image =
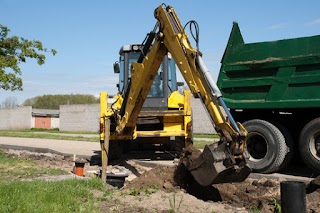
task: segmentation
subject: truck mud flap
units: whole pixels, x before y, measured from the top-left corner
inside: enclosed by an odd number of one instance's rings
[[[218,146],[215,144],[210,145],[206,145],[202,153],[191,145],[186,148],[180,161],[187,169],[198,183],[203,186],[208,186],[212,184],[219,183],[241,182],[245,180],[249,175],[251,173],[251,169],[247,166],[245,158],[241,159],[235,159],[230,153],[229,155],[228,149],[225,143],[223,143]]]

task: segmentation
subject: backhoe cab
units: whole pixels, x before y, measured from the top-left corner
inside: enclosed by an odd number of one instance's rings
[[[161,110],[168,109],[168,98],[170,94],[178,89],[178,85],[176,76],[176,67],[175,63],[170,54],[165,56],[163,61],[156,75],[150,90],[145,101],[143,107],[144,111],[146,108],[163,109]],[[120,55],[119,62],[116,62],[114,66],[114,72],[119,74],[119,84],[117,84],[118,90],[120,94],[124,95],[127,91],[129,86],[129,82],[131,78],[131,74],[130,69],[132,62],[137,62],[141,54],[142,48],[143,50],[143,45],[139,44],[135,44],[131,45],[125,45],[120,49],[119,54]],[[180,81],[179,85],[181,85]]]
[[[143,46],[135,45],[124,46],[120,51],[120,67],[115,70],[120,73],[119,91],[116,102],[110,106],[106,105],[106,94],[102,93],[100,98],[101,104],[101,114],[100,118],[101,130],[100,139],[102,150],[102,159],[112,153],[109,149],[109,140],[111,148],[112,142],[123,140],[130,140],[140,137],[148,137],[148,141],[155,141],[159,139],[163,141],[172,137],[184,139],[183,143],[175,143],[182,145],[186,148],[180,161],[193,176],[198,183],[204,186],[214,183],[235,182],[244,181],[251,171],[246,162],[248,156],[245,151],[245,147],[247,132],[240,123],[235,122],[223,100],[221,92],[212,79],[208,70],[204,63],[199,48],[199,29],[196,21],[190,21],[183,28],[177,15],[172,7],[160,5],[154,12],[157,23],[147,37]],[[190,99],[190,91],[195,98],[201,99],[221,139],[218,143],[206,146],[200,155],[195,154],[193,146],[189,146],[192,138]],[[174,69],[173,58],[190,90],[185,91],[183,96],[176,91],[176,81]],[[192,46],[184,29],[189,23],[191,31],[192,25],[196,31],[191,33],[196,42],[196,50]],[[228,119],[224,116],[223,111],[227,114]],[[170,52],[172,59],[168,57]]]

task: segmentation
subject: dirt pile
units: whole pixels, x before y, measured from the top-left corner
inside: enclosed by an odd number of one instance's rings
[[[280,206],[280,180],[269,180],[265,178],[259,180],[251,179],[238,183],[233,183],[215,184],[211,186],[205,187],[198,185],[193,179],[181,166],[175,167],[163,167],[159,166],[146,172],[126,185],[122,190],[123,192],[127,192],[132,195],[147,194],[152,194],[156,191],[159,190],[166,193],[183,193],[188,194],[189,197],[197,198],[200,202],[209,203],[226,204],[240,210],[244,208],[248,211],[253,211],[259,209],[263,212],[273,212]],[[307,206],[308,212],[320,212],[320,189],[318,189],[307,195]],[[191,199],[186,197],[183,199]]]
[[[67,172],[71,171],[72,168],[74,164],[73,159],[72,157],[59,155],[50,153],[40,153],[30,152],[25,150],[21,150],[3,149],[7,156],[14,158],[17,158],[27,160],[31,160],[37,164],[37,165],[48,168],[57,169],[61,169]]]

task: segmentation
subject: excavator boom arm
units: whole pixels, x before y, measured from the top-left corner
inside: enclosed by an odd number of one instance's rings
[[[212,79],[202,60],[202,59],[198,50],[193,48],[184,29],[181,24],[173,8],[171,7],[164,8],[160,5],[155,12],[155,16],[160,23],[161,29],[164,35],[163,42],[174,59],[191,91],[195,97],[200,97],[205,105],[214,124],[218,132],[227,137],[229,141],[233,141],[230,134],[234,135],[241,134],[237,125],[230,126],[230,125],[225,118],[219,107],[218,100],[222,95]],[[203,72],[202,68],[206,69],[206,73]]]
[[[117,132],[121,133],[125,127],[134,127],[137,118],[153,82],[155,76],[165,55],[170,52],[191,91],[195,97],[200,97],[207,109],[212,121],[215,126],[217,131],[229,141],[231,141],[240,136],[244,136],[246,133],[243,127],[239,124],[232,123],[227,122],[219,106],[219,102],[223,106],[224,102],[221,103],[221,94],[219,90],[213,82],[208,71],[203,72],[203,67],[206,69],[199,52],[191,46],[189,39],[176,14],[172,7],[167,7],[159,6],[154,13],[155,17],[158,21],[153,32],[159,27],[159,31],[154,38],[153,44],[143,58],[142,62],[132,63],[131,68],[131,78],[130,87],[124,99],[126,102],[122,107],[121,111],[123,112],[117,126]],[[230,112],[225,108],[227,114]],[[230,114],[229,117],[233,121],[232,117]]]
[[[169,6],[164,8],[162,5],[155,9],[154,15],[158,22],[150,35],[141,57],[138,61],[131,64],[131,79],[129,88],[124,98],[124,103],[121,107],[120,113],[118,116],[116,131],[120,134],[126,128],[133,129],[137,118],[150,89],[161,63],[166,54],[170,52],[192,93],[197,98],[201,98],[216,130],[220,134],[221,138],[220,142],[216,145],[206,146],[201,156],[197,159],[190,159],[191,153],[187,153],[184,157],[184,164],[198,182],[202,185],[207,185],[217,182],[224,182],[243,181],[250,174],[250,170],[246,165],[245,147],[246,131],[241,124],[235,122],[224,103],[220,90],[213,81],[207,68],[202,60],[197,41],[197,49],[193,48],[184,29],[181,24],[179,19],[173,8]],[[225,117],[219,105],[221,105],[228,116],[230,123]]]

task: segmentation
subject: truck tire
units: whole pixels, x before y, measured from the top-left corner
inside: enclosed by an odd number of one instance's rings
[[[286,153],[283,163],[280,165],[279,170],[285,170],[288,165],[289,165],[292,160],[294,156],[294,142],[291,134],[289,130],[283,125],[279,123],[274,121],[269,121],[274,125],[280,130],[283,135],[284,136],[287,150]]]
[[[255,172],[266,173],[271,173],[277,171],[284,160],[287,152],[287,149],[284,136],[278,128],[274,125],[269,122],[263,120],[257,119],[247,121],[242,124],[248,132],[247,143],[247,150],[250,155],[248,162],[249,167]]]
[[[299,149],[301,157],[306,164],[312,169],[318,172],[320,172],[320,118],[317,118],[310,121],[310,122],[305,125],[300,134],[299,141]]]

